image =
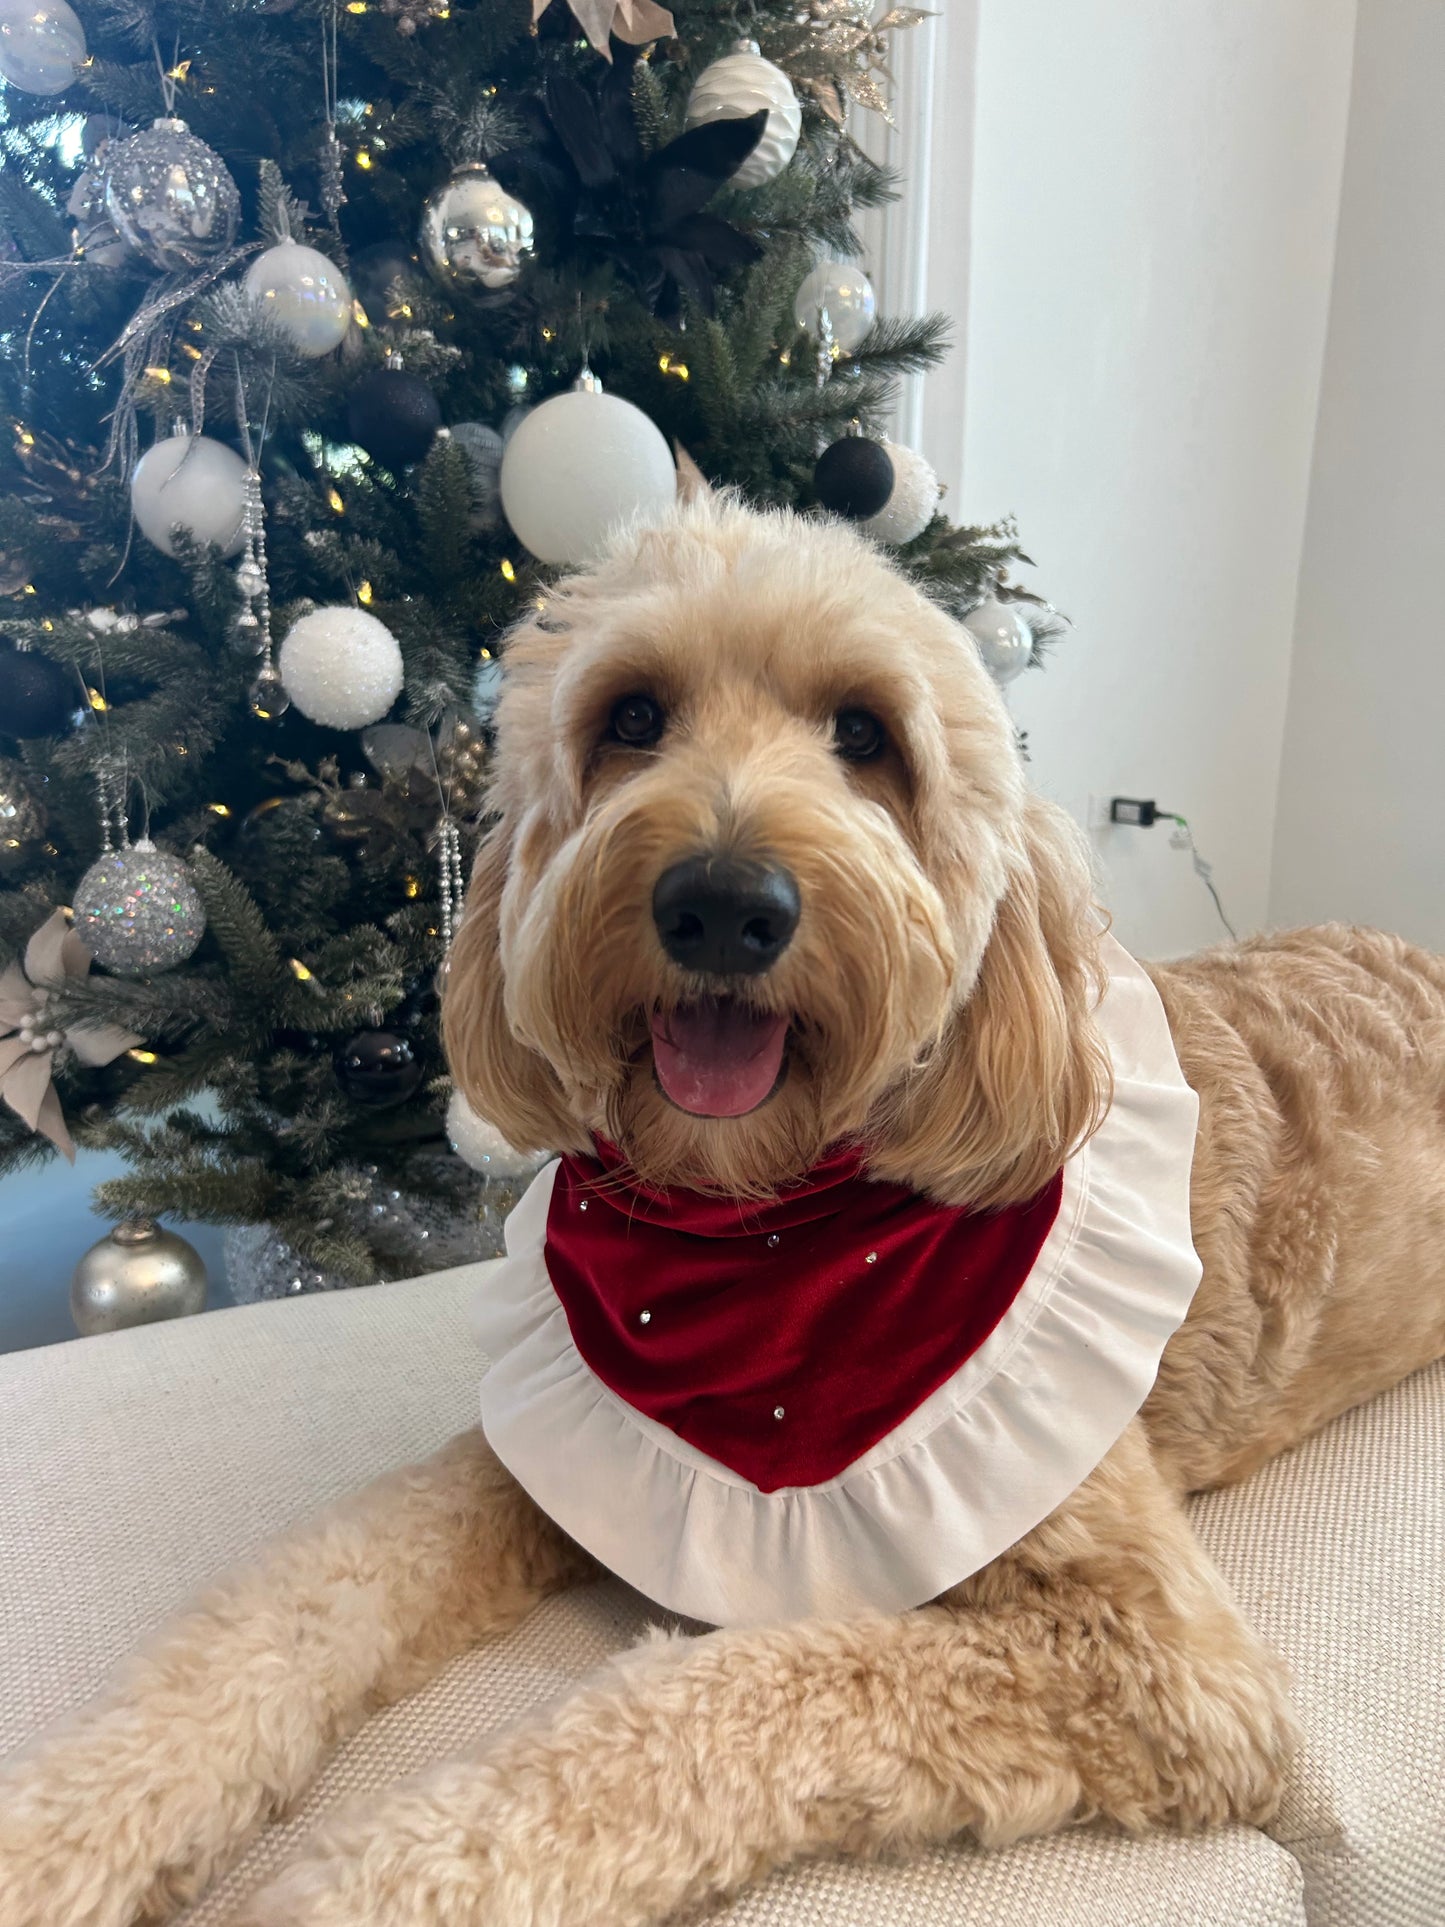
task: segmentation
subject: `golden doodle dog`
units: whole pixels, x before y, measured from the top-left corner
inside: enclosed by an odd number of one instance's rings
[[[1132,1829],[1270,1818],[1295,1744],[1282,1667],[1242,1620],[1185,1521],[1183,1495],[1235,1479],[1445,1350],[1445,1184],[1441,1108],[1445,965],[1389,937],[1343,926],[1254,940],[1143,974],[1102,931],[1081,841],[1061,814],[1029,794],[1006,710],[965,635],[850,529],[697,502],[563,585],[511,642],[495,769],[495,823],[478,864],[447,990],[446,1034],[458,1088],[515,1143],[564,1152],[520,1209],[512,1253],[480,1315],[493,1366],[478,1429],[272,1545],[160,1631],[92,1704],[40,1737],[0,1779],[0,1884],[6,1927],[120,1927],[178,1907],[306,1784],[337,1737],[604,1560],[715,1631],[655,1640],[503,1737],[334,1816],[303,1856],[243,1906],[237,1927],[639,1927],[732,1892],[798,1856],[900,1851],[965,1831],[994,1844],[1096,1815]]]

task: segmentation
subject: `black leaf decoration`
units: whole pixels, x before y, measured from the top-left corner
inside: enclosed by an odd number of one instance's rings
[[[702,211],[753,151],[766,127],[767,109],[743,118],[716,121],[689,131],[650,156],[643,153],[633,118],[627,62],[623,57],[593,89],[568,75],[549,78],[544,101],[528,101],[522,111],[527,140],[489,159],[491,174],[550,227],[557,253],[613,262],[655,316],[674,327],[682,319],[684,295],[708,314],[715,308],[715,280],[761,257],[760,244],[719,216]]]

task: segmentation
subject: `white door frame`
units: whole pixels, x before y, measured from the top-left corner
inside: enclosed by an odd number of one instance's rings
[[[852,109],[849,130],[870,155],[901,173],[901,198],[884,209],[862,211],[858,222],[881,313],[917,314],[938,308],[953,322],[953,347],[947,363],[929,375],[904,379],[892,431],[896,439],[924,453],[955,491],[962,479],[977,52],[981,0],[939,0],[935,17],[891,38],[894,126],[875,113]]]

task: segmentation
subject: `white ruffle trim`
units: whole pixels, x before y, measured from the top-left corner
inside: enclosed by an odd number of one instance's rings
[[[489,1268],[472,1317],[491,1364],[482,1386],[483,1429],[494,1450],[544,1511],[611,1571],[669,1610],[716,1625],[865,1609],[904,1610],[931,1599],[992,1561],[1060,1505],[1102,1460],[1149,1393],[1166,1342],[1185,1317],[1202,1273],[1190,1232],[1189,1181],[1199,1103],[1181,1073],[1160,1000],[1145,972],[1114,940],[1106,939],[1111,981],[1097,1014],[1113,1058],[1116,1096],[1102,1128],[1065,1168],[1061,1211],[1019,1296],[988,1340],[962,1368],[868,1452],[827,1483],[765,1493],[624,1402],[598,1379],[576,1350],[542,1255],[556,1163],[541,1172],[507,1222],[508,1258]]]

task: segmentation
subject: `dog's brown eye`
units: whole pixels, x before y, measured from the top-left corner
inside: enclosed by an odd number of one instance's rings
[[[609,730],[612,738],[630,746],[647,746],[657,742],[663,731],[665,717],[660,705],[647,695],[635,694],[623,698],[615,704],[611,712]]]
[[[834,747],[839,755],[848,761],[866,761],[877,757],[884,749],[887,739],[883,724],[870,711],[854,708],[846,708],[837,712],[834,721]]]

